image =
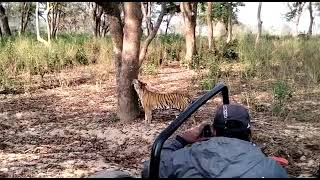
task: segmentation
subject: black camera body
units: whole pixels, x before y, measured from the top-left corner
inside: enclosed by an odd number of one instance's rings
[[[205,126],[202,131],[201,136],[204,137],[213,137],[213,134],[212,129],[210,124],[209,124]]]

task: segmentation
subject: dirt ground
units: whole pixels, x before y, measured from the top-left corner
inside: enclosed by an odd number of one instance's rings
[[[156,111],[153,115],[153,120],[151,124],[144,124],[143,115],[133,122],[122,123],[118,121],[115,115],[115,79],[113,73],[103,74],[103,67],[91,66],[81,67],[60,73],[59,77],[65,77],[68,85],[60,87],[52,86],[30,89],[29,93],[13,95],[0,95],[0,177],[86,177],[103,169],[118,169],[127,171],[138,178],[142,167],[142,162],[149,158],[151,146],[155,138],[175,117],[170,111]],[[275,117],[265,104],[270,103],[270,91],[253,83],[247,84],[236,78],[224,81],[229,85],[231,103],[240,103],[250,108],[253,123],[254,139],[257,144],[264,146],[264,150],[268,155],[284,157],[289,161],[288,171],[291,177],[314,177],[319,167],[320,157],[320,123],[319,119],[320,91],[303,89],[294,93],[287,115],[282,118]],[[152,89],[164,92],[178,91],[183,92],[188,92],[195,98],[205,93],[193,82],[199,74],[193,71],[180,68],[174,65],[169,65],[160,69],[158,75],[144,75],[140,77]],[[197,123],[211,120],[214,114],[215,108],[221,101],[220,97],[209,101],[195,113]],[[187,122],[178,130],[181,131],[191,126],[193,122]],[[54,82],[55,76],[46,76],[46,82]],[[266,109],[261,110],[257,108],[258,104]]]

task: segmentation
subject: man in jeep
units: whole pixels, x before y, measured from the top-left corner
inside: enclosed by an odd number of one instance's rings
[[[203,128],[209,123],[203,123],[196,127],[190,129],[172,139],[168,140],[164,145],[161,154],[159,176],[161,178],[288,178],[287,171],[274,160],[266,156],[255,144],[251,142],[251,137],[250,118],[248,110],[243,106],[235,104],[231,104],[218,107],[216,114],[211,125],[212,132],[211,137],[202,137]],[[142,173],[143,178],[148,177],[149,165],[149,161],[145,161]]]

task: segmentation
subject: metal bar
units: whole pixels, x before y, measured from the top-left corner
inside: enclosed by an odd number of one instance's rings
[[[184,122],[198,109],[204,104],[211,98],[220,92],[222,92],[223,102],[223,104],[229,104],[228,87],[223,84],[217,84],[214,88],[199,98],[190,105],[189,105],[187,109],[180,114],[166,129],[164,129],[156,139],[152,147],[149,170],[149,178],[159,178],[160,160],[160,158],[162,147],[164,143],[182,124]]]

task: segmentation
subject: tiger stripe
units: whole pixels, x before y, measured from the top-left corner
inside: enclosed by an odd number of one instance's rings
[[[161,109],[161,110],[170,108],[174,108],[180,110],[178,111],[182,111],[186,109],[187,107],[191,102],[191,100],[189,96],[185,94],[175,93],[159,93],[151,91],[146,88],[147,84],[140,81],[136,79],[135,79],[131,82],[134,86],[134,88],[138,95],[144,109],[145,113],[145,122],[150,123],[151,123],[152,115],[152,110],[157,109]]]

